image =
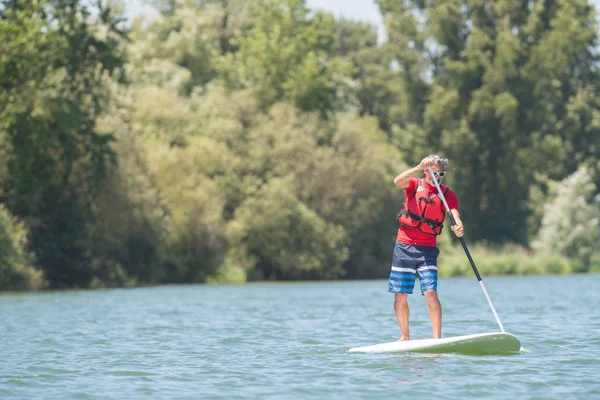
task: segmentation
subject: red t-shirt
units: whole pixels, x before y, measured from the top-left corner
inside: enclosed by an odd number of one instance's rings
[[[437,237],[438,236],[424,233],[418,228],[412,228],[401,226],[398,232],[396,241],[412,245],[432,247],[436,247],[437,243]],[[411,178],[408,187],[404,189],[405,191],[405,201],[415,196],[418,185],[418,180],[415,178]],[[458,210],[458,199],[456,195],[452,190],[449,189],[444,195],[450,209],[454,209]],[[437,189],[436,186],[426,182],[429,194],[437,193]],[[450,226],[450,224],[445,224],[446,226]]]

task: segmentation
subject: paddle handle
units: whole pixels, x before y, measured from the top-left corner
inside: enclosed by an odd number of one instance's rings
[[[463,238],[459,237],[460,242],[467,257],[484,293],[485,297],[502,332],[506,332],[504,328],[488,293],[484,285],[481,277],[476,266],[472,257]],[[434,175],[431,167],[427,167],[432,177],[438,192],[438,195],[442,201],[445,207],[447,215],[448,215],[451,221],[453,226],[457,226],[456,221],[449,207],[444,195],[438,182]]]

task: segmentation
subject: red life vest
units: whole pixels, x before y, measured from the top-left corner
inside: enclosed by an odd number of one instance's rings
[[[430,194],[426,185],[423,179],[419,179],[417,189],[414,196],[410,199],[405,201],[402,209],[398,214],[397,219],[401,225],[410,228],[419,228],[423,233],[434,235],[440,235],[442,231],[445,212],[442,200],[438,196],[437,192]],[[449,188],[441,184],[444,195],[446,194]]]

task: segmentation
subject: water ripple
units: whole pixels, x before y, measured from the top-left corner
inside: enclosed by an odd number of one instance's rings
[[[346,351],[352,347],[395,340],[399,334],[393,313],[392,298],[384,281],[265,284],[238,286],[170,286],[151,288],[0,295],[0,355],[0,399],[42,398],[47,399],[208,399],[371,398],[431,398],[432,392],[440,399],[503,399],[596,398],[600,393],[597,372],[600,368],[600,318],[591,305],[600,303],[600,276],[585,276],[587,285],[580,285],[581,276],[486,278],[486,286],[507,330],[519,337],[525,350],[515,356],[475,356],[412,354],[351,354]],[[455,278],[440,281],[440,296],[444,309],[444,336],[450,336],[499,330],[475,279]],[[419,295],[409,297],[411,312],[411,336],[416,339],[432,337],[425,300]]]

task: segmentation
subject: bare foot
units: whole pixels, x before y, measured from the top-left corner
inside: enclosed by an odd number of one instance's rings
[[[401,338],[396,341],[407,341],[411,339],[408,337],[405,338],[403,335]]]

